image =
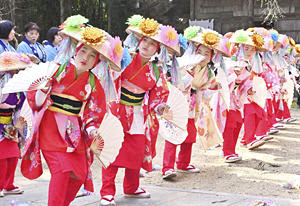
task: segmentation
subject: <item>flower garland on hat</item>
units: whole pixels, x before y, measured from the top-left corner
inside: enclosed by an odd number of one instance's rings
[[[90,45],[94,46],[102,44],[106,39],[106,35],[101,29],[93,27],[86,27],[81,33],[81,40],[88,45]]]
[[[132,17],[128,18],[127,22],[125,23],[131,26],[138,26],[141,21],[144,20],[144,17],[140,15],[133,15]]]
[[[188,47],[187,38],[186,38],[181,34],[179,34],[178,39],[181,46],[185,51]]]
[[[201,27],[199,26],[189,26],[191,27],[187,27],[184,31],[184,37],[188,39],[189,40],[197,36],[198,32],[199,32]]]
[[[80,29],[80,28],[85,26],[85,24],[90,20],[86,18],[81,15],[74,15],[69,17],[58,27],[61,29],[72,30],[76,29]]]
[[[232,36],[232,38],[236,40],[236,43],[244,43],[248,41],[249,37],[248,32],[247,32],[243,30],[237,30]]]
[[[209,32],[204,32],[202,36],[202,39],[201,39],[204,45],[208,47],[213,48],[218,45],[218,44],[220,41],[219,35],[216,33],[215,33],[208,31]]]
[[[138,25],[138,27],[144,37],[145,36],[150,37],[156,35],[158,33],[159,29],[159,25],[157,21],[156,20],[147,18],[148,19],[143,19]]]
[[[294,48],[296,44],[295,43],[294,39],[290,37],[289,38],[289,45],[293,48]]]
[[[9,68],[13,68],[17,69],[24,68],[28,66],[30,66],[31,61],[29,57],[26,54],[13,52],[4,52],[0,54],[0,67],[2,68],[6,68],[7,72],[8,71],[13,69],[7,69]]]
[[[279,36],[279,35],[278,31],[277,31],[273,29],[271,29],[270,31],[269,29],[272,38],[274,42],[278,42]]]
[[[300,44],[296,44],[295,46],[295,50],[299,56],[300,54]]]
[[[116,36],[118,37],[112,38],[109,39],[111,45],[111,49],[110,53],[111,57],[113,60],[113,61],[118,62],[122,59],[123,51],[122,43],[120,39],[120,37]]]
[[[176,30],[171,26],[167,25],[168,26],[161,26],[160,29],[160,35],[162,42],[168,46],[173,46],[177,44],[178,44],[178,34]]]
[[[264,41],[263,37],[259,34],[257,33],[253,33],[251,37],[252,40],[254,44],[257,48],[262,49],[264,45]]]

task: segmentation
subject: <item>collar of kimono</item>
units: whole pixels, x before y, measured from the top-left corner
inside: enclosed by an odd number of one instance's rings
[[[131,70],[131,68],[135,68],[135,67],[139,68],[139,70],[129,78],[130,81],[134,79],[143,69],[149,66],[149,62],[144,65],[141,64],[140,53],[138,52],[134,58],[131,63],[128,67],[129,67],[129,70]]]

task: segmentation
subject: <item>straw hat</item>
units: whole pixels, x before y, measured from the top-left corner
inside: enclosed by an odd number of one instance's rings
[[[232,36],[230,40],[230,42],[235,43],[244,44],[256,47],[259,51],[264,51],[266,50],[265,45],[265,41],[262,35],[257,32],[253,31],[237,30]]]
[[[294,48],[296,44],[293,38],[292,37],[288,37],[289,39],[289,44],[291,48]]]
[[[67,18],[67,20],[60,26],[64,29],[60,32],[63,34],[69,36],[77,41],[81,42],[95,50],[100,53],[100,57],[107,59],[110,63],[112,69],[117,71],[121,71],[121,63],[123,51],[122,43],[119,37],[113,37],[109,34],[103,30],[96,27],[90,26],[86,26],[85,24],[89,20],[80,15],[75,15],[77,16],[72,16]]]
[[[204,45],[209,48],[213,50],[215,50],[221,52],[224,56],[229,57],[231,56],[231,43],[230,43],[228,38],[222,36],[222,35],[215,31],[210,29],[202,29],[198,26],[191,26],[187,28],[186,28],[184,32],[186,38],[193,43],[198,46],[200,44]]]
[[[231,52],[233,47],[234,46],[230,43],[229,38],[225,37],[226,36],[221,36],[220,42],[218,44],[215,48],[215,50],[216,50],[222,53],[223,55],[223,56],[227,57],[231,57],[232,56]]]
[[[179,39],[177,31],[172,26],[159,24],[156,20],[147,18],[145,19],[143,16],[139,15],[134,15],[128,19],[126,23],[129,25],[126,31],[128,34],[133,33],[139,39],[143,36],[149,37],[150,38],[164,45],[167,49],[169,53],[174,54],[178,56],[180,55],[180,50]]]
[[[289,40],[288,36],[283,34],[279,34],[278,42],[286,49],[289,45]]]
[[[295,45],[296,57],[300,57],[300,44],[297,44]]]
[[[8,71],[23,69],[32,65],[32,63],[30,59],[27,55],[21,53],[11,52],[4,52],[0,54],[0,70],[1,72]]]
[[[263,37],[264,41],[264,45],[261,47],[266,51],[272,51],[276,42],[274,41],[271,33],[270,30],[268,30],[262,27],[255,27],[253,28],[252,28],[247,29],[253,33],[257,33],[259,34]]]
[[[193,32],[197,31],[197,27],[189,27],[185,30],[185,34],[189,40],[197,45],[201,44],[206,46],[210,48],[211,49],[215,49],[220,42],[222,37],[219,33],[213,30],[209,29],[201,29],[201,31],[193,35]]]

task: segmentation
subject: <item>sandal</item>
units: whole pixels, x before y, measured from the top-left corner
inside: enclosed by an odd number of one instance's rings
[[[196,166],[190,165],[185,168],[178,168],[178,172],[179,171],[187,173],[199,173],[200,171],[200,169],[195,167]]]
[[[132,194],[125,194],[126,197],[141,198],[150,198],[150,193],[146,192],[143,188],[139,188]]]
[[[106,195],[102,197],[101,198],[100,205],[103,206],[116,206],[116,204],[114,200],[114,196],[110,195]]]

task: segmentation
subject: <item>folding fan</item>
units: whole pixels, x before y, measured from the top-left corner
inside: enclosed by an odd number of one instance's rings
[[[98,131],[100,135],[94,139],[92,143],[90,148],[93,152],[99,161],[100,161],[104,168],[108,168],[109,164],[113,162],[119,153],[120,148],[121,148],[124,137],[123,128],[118,118],[109,112],[105,114],[105,116],[98,130]]]
[[[23,132],[25,140],[26,139],[33,135],[33,127],[32,129],[33,124],[33,120],[32,111],[29,105],[27,100],[25,100],[21,109],[19,116],[24,118],[25,124],[23,127]],[[23,143],[25,143],[24,141]]]
[[[198,54],[193,54],[189,55],[183,55],[182,57],[178,57],[177,60],[180,68],[183,69],[188,70],[188,71],[194,67],[194,66],[198,64],[202,61],[204,57],[202,55]]]
[[[159,134],[168,141],[174,144],[180,144],[186,139],[187,135],[186,129],[187,127],[188,118],[189,106],[185,96],[183,94],[180,90],[175,87],[171,85],[169,85],[169,94],[168,99],[166,103],[170,108],[172,115],[162,115],[162,118],[160,118],[159,123]]]
[[[205,150],[209,148],[219,144],[223,142],[222,134],[221,133],[219,129],[211,111],[210,107],[206,106],[203,106],[200,110],[204,113],[203,117],[198,119],[196,123],[197,127],[197,131],[201,144],[204,149]]]
[[[217,77],[216,75],[217,82],[219,82],[220,83],[222,87],[219,91],[219,94],[223,102],[226,106],[227,110],[229,110],[230,102],[230,93],[228,83],[227,76],[224,70],[220,67],[218,69]]]
[[[283,84],[282,89],[285,89],[287,92],[286,96],[285,94],[283,98],[287,101],[289,109],[291,107],[293,99],[294,93],[294,83],[289,77],[286,82]]]
[[[24,70],[21,71],[13,76],[4,86],[2,90],[3,95],[4,94],[8,93],[12,93],[24,91],[28,91],[40,89],[44,88],[47,83],[53,75],[57,70],[58,69],[58,65],[54,63],[46,62],[48,63],[41,63],[38,65],[33,65],[32,67],[28,67]]]
[[[261,108],[264,108],[265,106],[267,91],[266,83],[262,77],[255,76],[253,79],[253,91],[255,91],[255,93],[252,97],[253,101],[258,104]]]

